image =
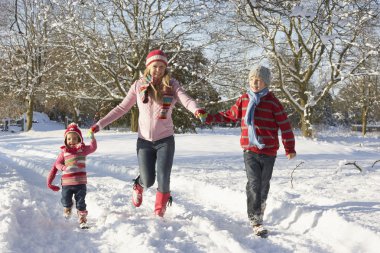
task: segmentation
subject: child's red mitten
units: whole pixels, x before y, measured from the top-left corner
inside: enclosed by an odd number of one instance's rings
[[[54,191],[59,191],[60,189],[60,187],[53,185],[52,184],[53,181],[55,177],[58,170],[57,169],[55,166],[53,166],[47,177],[47,184],[48,188],[49,188]]]

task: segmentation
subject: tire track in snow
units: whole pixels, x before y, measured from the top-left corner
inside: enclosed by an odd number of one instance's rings
[[[1,161],[6,161],[7,167],[1,170],[6,174],[12,174],[14,179],[8,181],[6,192],[8,196],[6,194],[2,195],[2,199],[10,200],[7,207],[2,206],[2,210],[7,210],[5,214],[2,214],[3,220],[9,223],[9,229],[5,234],[5,238],[10,238],[7,240],[9,252],[25,252],[25,249],[32,249],[36,252],[57,252],[63,249],[69,252],[90,252],[88,247],[93,248],[97,248],[97,241],[90,236],[85,236],[83,240],[76,240],[80,237],[83,237],[82,231],[78,230],[65,220],[62,215],[62,208],[59,202],[60,197],[56,194],[44,187],[46,179],[32,170],[37,166],[30,161],[12,157],[7,157],[9,156],[5,153]],[[38,178],[43,179],[43,185],[34,184]],[[66,241],[79,241],[74,244],[68,244]],[[47,238],[54,243],[46,244]],[[18,236],[22,235],[22,240]],[[0,152],[5,151],[2,148]]]
[[[284,246],[284,252],[290,246],[298,251],[307,251],[328,252],[330,248],[336,247],[337,244],[341,244],[342,251],[351,252],[352,249],[359,248],[367,248],[369,252],[375,252],[374,249],[380,248],[380,237],[370,230],[348,221],[341,217],[336,209],[330,210],[326,208],[311,207],[293,203],[291,194],[286,196],[274,197],[269,196],[267,211],[265,217],[267,226],[272,233],[268,240],[275,244]],[[175,175],[176,181],[173,186],[177,191],[178,197],[181,197],[185,207],[193,205],[198,206],[190,209],[198,212],[197,216],[204,217],[215,220],[215,224],[221,229],[225,228],[217,222],[230,219],[239,224],[236,230],[231,225],[225,226],[231,231],[231,235],[241,234],[242,230],[241,227],[249,227],[246,217],[245,204],[245,194],[244,190],[237,192],[230,189],[217,186],[204,181],[199,180],[200,176],[196,175],[191,177]],[[346,227],[349,230],[361,231],[360,234],[366,234],[365,238],[357,239],[353,233],[342,233],[342,227]],[[224,203],[223,195],[228,200],[234,199],[236,202],[231,203]],[[264,252],[268,249],[268,245],[264,246],[264,251],[257,250],[257,243],[253,248],[258,252]],[[179,186],[186,184],[186,190]],[[330,229],[327,230],[326,224],[330,224]],[[277,250],[282,251],[277,248],[272,248],[273,251]],[[347,238],[351,238],[348,242],[344,242]],[[219,181],[215,177],[213,181]],[[214,219],[219,216],[222,218]],[[247,243],[243,240],[242,244]],[[210,212],[216,212],[211,215]]]
[[[89,221],[95,222],[97,234],[109,239],[103,240],[98,240],[98,242],[103,241],[103,249],[112,249],[126,247],[122,239],[119,241],[115,241],[114,236],[118,234],[117,230],[128,231],[125,236],[136,239],[128,242],[128,246],[132,249],[131,245],[148,250],[154,250],[151,246],[140,243],[146,241],[152,241],[158,235],[165,234],[165,240],[154,242],[156,249],[161,249],[164,251],[171,247],[182,247],[185,252],[191,248],[193,252],[231,252],[231,246],[234,252],[251,252],[242,248],[224,231],[209,231],[212,224],[210,221],[198,217],[193,220],[187,221],[182,220],[176,221],[156,219],[153,215],[153,209],[155,194],[155,190],[147,190],[144,195],[146,205],[136,209],[131,206],[130,201],[132,183],[128,183],[109,177],[92,177],[88,186],[88,195],[87,199],[89,214]],[[42,152],[23,150],[24,156],[19,155],[8,157],[15,163],[20,165],[20,169],[34,171],[40,178],[44,170],[39,169],[40,165],[36,164],[36,159],[29,159],[25,154],[32,156],[39,154],[42,158],[46,155]],[[61,217],[61,212],[56,210],[62,209],[59,203],[53,203],[54,207],[44,209],[50,209],[54,208],[57,216]],[[73,229],[75,222],[63,223],[63,227],[67,230]],[[198,243],[204,241],[204,248],[199,248]],[[209,242],[218,241],[218,239],[224,243],[214,244]],[[104,163],[100,162],[96,166],[105,167]],[[119,193],[127,190],[129,193]],[[196,239],[196,242],[193,241],[193,235]],[[170,247],[171,240],[174,244]],[[199,221],[194,224],[195,219]],[[145,207],[150,204],[152,207]],[[115,242],[110,245],[110,241]],[[112,183],[112,187],[108,186]],[[165,230],[164,234],[161,230]],[[43,176],[43,183],[45,179]]]
[[[69,252],[93,252],[93,249],[99,248],[111,252],[119,246],[109,242],[115,242],[114,238],[108,238],[108,240],[100,239],[110,232],[110,226],[105,226],[106,222],[101,218],[105,219],[99,213],[99,206],[111,206],[112,211],[108,219],[114,219],[113,222],[106,221],[117,228],[119,228],[118,223],[126,223],[125,215],[123,210],[115,211],[115,202],[106,201],[107,197],[116,201],[123,198],[123,194],[115,194],[115,186],[125,185],[125,182],[111,177],[92,177],[88,186],[88,194],[86,200],[89,210],[89,220],[90,224],[95,224],[95,228],[91,230],[87,234],[77,228],[78,224],[74,216],[70,221],[64,220],[62,212],[63,208],[60,203],[60,192],[53,192],[46,187],[46,175],[50,169],[41,169],[42,164],[46,164],[46,153],[40,151],[24,149],[20,152],[5,149],[0,147],[0,152],[3,153],[7,164],[11,165],[16,173],[18,182],[22,182],[26,191],[26,196],[17,195],[16,200],[21,199],[26,199],[32,203],[26,212],[10,214],[10,217],[16,216],[11,220],[7,219],[12,227],[8,232],[14,234],[30,235],[30,237],[24,236],[23,241],[39,252],[53,252],[61,249],[65,249]],[[11,252],[22,252],[25,245],[11,242]],[[46,234],[42,233],[39,235],[29,231],[36,227],[40,228],[42,223],[46,223],[42,227],[47,229]],[[45,241],[46,236],[58,243],[56,246],[52,245],[36,245],[36,243]],[[84,241],[73,245],[65,243],[65,241],[78,241],[78,235]],[[111,190],[107,192],[100,187],[107,184]],[[23,226],[17,226],[18,220],[23,220]],[[20,209],[20,205],[14,205],[13,209]],[[32,221],[26,221],[28,216],[33,217]],[[130,225],[128,231],[134,230],[134,227]],[[108,211],[104,208],[103,214]],[[42,159],[36,159],[36,155]],[[127,210],[127,214],[133,213]],[[105,166],[101,162],[100,166]],[[65,238],[64,242],[60,238]],[[124,250],[120,248],[121,253]],[[53,235],[49,234],[53,231]],[[122,241],[125,241],[124,236]]]
[[[220,236],[219,241],[221,247],[225,244],[239,245],[241,252],[293,252],[286,245],[282,246],[271,241],[271,236],[266,240],[254,236],[246,217],[246,212],[245,193],[233,191],[227,188],[223,188],[213,185],[208,182],[203,182],[199,180],[195,180],[191,177],[175,175],[176,180],[172,184],[172,188],[177,190],[174,193],[174,202],[175,212],[174,219],[179,219],[182,217],[195,221],[197,226],[202,226],[202,224],[209,224],[205,227],[210,227],[214,228],[211,232],[226,234],[229,236]],[[235,200],[231,203],[226,203],[224,199]],[[186,188],[180,186],[186,183]],[[229,252],[236,252],[236,250]]]
[[[257,238],[253,235],[246,216],[246,199],[244,189],[239,192],[213,185],[208,182],[203,182],[189,177],[176,175],[178,186],[185,181],[187,186],[186,190],[180,190],[183,188],[173,186],[174,188],[179,189],[177,193],[184,203],[183,205],[187,207],[194,205],[190,210],[196,210],[197,214],[191,214],[192,216],[207,217],[208,220],[213,220],[216,227],[221,230],[226,229],[235,240],[245,247],[253,249],[257,252],[293,252],[293,249],[298,247],[301,250],[318,250],[323,252],[327,250],[326,244],[322,241],[318,244],[312,243],[311,236],[305,235],[304,231],[300,232],[295,229],[291,226],[283,228],[274,222],[275,217],[282,215],[285,217],[289,215],[287,212],[297,209],[297,206],[284,202],[283,206],[285,205],[289,208],[284,211],[275,209],[275,205],[281,205],[283,202],[276,200],[274,205],[273,200],[268,199],[268,205],[265,220],[270,221],[266,223],[271,233],[267,240],[256,242]],[[236,201],[232,203],[225,203],[224,199],[232,200]],[[299,212],[307,216],[309,213],[303,210]],[[303,230],[311,229],[313,227],[308,227]]]

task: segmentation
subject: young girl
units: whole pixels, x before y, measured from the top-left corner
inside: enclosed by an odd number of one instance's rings
[[[138,158],[140,175],[136,178],[133,186],[132,199],[134,206],[138,207],[142,204],[144,188],[150,188],[155,182],[156,173],[158,184],[154,211],[159,217],[163,217],[165,213],[167,203],[171,201],[170,192],[170,178],[175,148],[174,133],[174,127],[172,119],[172,110],[177,101],[201,120],[205,119],[206,112],[198,107],[195,101],[186,94],[179,84],[177,80],[171,78],[167,68],[168,60],[166,54],[160,50],[153,50],[148,55],[146,59],[146,68],[143,77],[135,82],[129,90],[127,95],[121,103],[107,114],[104,118],[100,119],[91,129],[96,133],[100,129],[105,127],[125,114],[137,103],[139,111],[138,128],[137,153]]]
[[[87,155],[93,153],[97,148],[97,143],[92,132],[91,133],[91,143],[89,146],[84,144],[82,134],[77,124],[71,123],[67,128],[64,134],[64,141],[65,145],[61,147],[61,151],[47,178],[47,186],[54,191],[59,191],[59,187],[51,184],[53,181],[58,170],[62,170],[61,186],[62,184],[62,195],[61,202],[64,208],[64,217],[68,219],[71,215],[73,203],[73,195],[74,197],[80,225],[81,228],[87,228],[87,213],[85,199],[87,190],[86,186],[87,182],[86,167],[85,159]]]

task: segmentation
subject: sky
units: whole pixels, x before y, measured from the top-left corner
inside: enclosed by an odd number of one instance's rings
[[[263,225],[270,231],[267,239],[254,236],[247,218],[245,189],[246,181],[242,152],[239,143],[240,130],[236,128],[199,129],[197,134],[179,134],[175,136],[176,150],[171,179],[171,192],[174,204],[168,208],[164,218],[154,217],[153,210],[157,184],[145,191],[142,207],[136,208],[131,203],[133,179],[139,174],[135,148],[137,137],[136,133],[114,129],[97,133],[98,150],[87,158],[88,183],[87,206],[89,213],[88,219],[91,227],[88,231],[80,229],[75,216],[68,220],[63,217],[63,208],[60,202],[61,192],[54,192],[46,187],[46,177],[59,152],[59,148],[63,143],[64,126],[49,120],[46,115],[36,113],[32,131],[26,132],[6,132],[0,132],[0,253],[39,252],[195,252],[258,252],[343,252],[377,252],[380,247],[380,162],[374,163],[379,160],[380,146],[379,134],[375,132],[363,138],[357,133],[335,128],[322,130],[315,139],[306,139],[296,132],[297,159],[287,160],[281,145],[274,169]],[[362,169],[362,173],[352,165],[344,165],[355,161]],[[56,175],[55,185],[59,184],[60,175]],[[82,129],[84,137],[87,129]],[[89,139],[85,137],[85,142],[89,144]]]

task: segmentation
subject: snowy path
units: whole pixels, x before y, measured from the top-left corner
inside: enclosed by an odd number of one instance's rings
[[[315,252],[377,252],[380,247],[380,201],[379,194],[380,169],[371,168],[372,162],[378,159],[380,140],[375,138],[361,148],[357,143],[313,141],[298,138],[297,143],[298,158],[294,161],[287,161],[281,150],[275,167],[265,220],[272,234],[266,239],[254,237],[246,219],[245,188],[245,176],[241,150],[238,144],[238,133],[211,133],[207,131],[197,135],[176,135],[176,155],[173,169],[171,186],[174,203],[168,210],[165,219],[159,219],[153,216],[155,185],[144,192],[144,203],[138,210],[130,204],[132,181],[138,172],[135,150],[135,133],[100,133],[97,137],[99,147],[96,153],[88,157],[89,179],[87,201],[90,223],[94,226],[88,231],[78,230],[75,218],[67,222],[62,216],[60,194],[49,190],[45,185],[45,178],[58,153],[58,148],[62,142],[62,131],[40,132],[22,134],[0,135],[0,246],[1,252],[139,252]],[[367,169],[363,174],[347,166],[340,166],[343,160],[356,161]],[[290,184],[290,173],[301,161],[305,162],[294,173],[293,189]]]

